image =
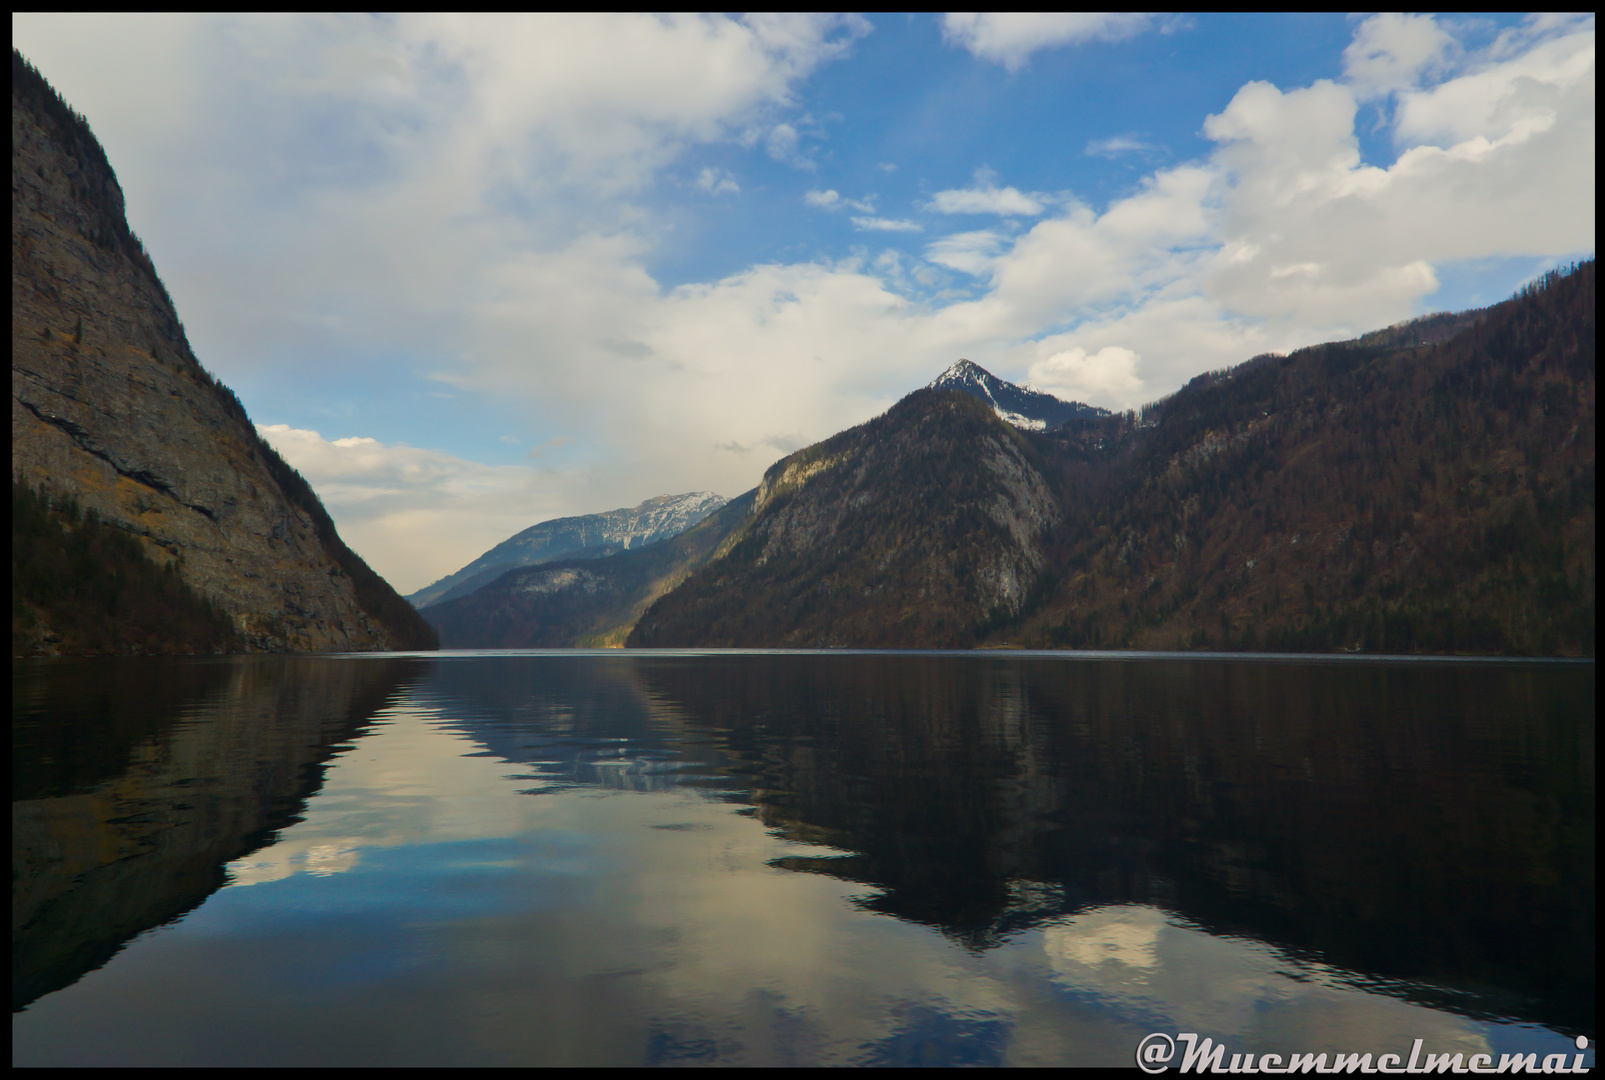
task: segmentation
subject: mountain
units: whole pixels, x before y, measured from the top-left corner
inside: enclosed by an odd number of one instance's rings
[[[1039,431],[1056,429],[1073,420],[1095,419],[1112,415],[1108,410],[1076,402],[1068,402],[1027,385],[1021,386],[1000,379],[968,360],[960,359],[930,383],[927,389],[958,390],[979,398],[991,404],[1000,418],[1023,429]]]
[[[1096,464],[1083,444],[1070,470],[1085,479],[1087,495],[1049,547],[1060,581],[1033,613],[991,639],[1051,646],[1567,655],[1593,655],[1595,637],[1595,261],[1552,273],[1505,302],[1456,320],[1459,328],[1433,342],[1431,318],[1375,343],[1379,335],[1262,358],[1201,377],[1154,408],[1107,465]]]
[[[426,609],[426,616],[437,629],[444,648],[514,648],[618,646],[650,603],[681,582],[689,571],[712,558],[731,533],[746,520],[757,492],[751,491],[730,501],[687,530],[661,542],[599,558],[573,559],[508,570],[468,595],[441,602]]]
[[[968,368],[948,372],[991,393],[917,390],[880,418],[785,458],[767,472],[751,513],[711,560],[646,610],[627,641],[631,646],[976,646],[1593,655],[1594,648],[1595,262],[1590,259],[1481,312],[1429,317],[1357,339],[1252,359],[1230,370],[1208,373],[1139,413],[1082,415],[1048,430],[1022,430],[998,418],[1017,411]]]
[[[13,652],[169,651],[175,648],[327,651],[434,648],[434,631],[394,590],[341,542],[329,517],[304,479],[261,440],[236,397],[199,366],[174,307],[141,243],[127,227],[122,189],[86,123],[14,49],[13,60]],[[118,529],[138,550],[84,534],[78,547],[86,553],[118,551],[147,566],[136,603],[112,577],[89,609],[70,563],[35,558],[19,583],[17,522],[22,488],[44,502],[30,518],[31,552],[90,523]],[[197,639],[148,639],[147,628],[124,634],[131,607],[144,607],[158,593],[204,622],[202,609],[215,608],[229,622],[226,645],[202,628]],[[94,616],[101,644],[86,644],[52,624],[53,617],[80,625]],[[148,579],[171,572],[192,599]]]
[[[602,513],[549,520],[531,527],[503,542],[458,571],[407,597],[408,601],[419,609],[472,593],[509,570],[564,559],[591,559],[650,545],[679,534],[727,503],[723,497],[709,491],[676,495],[664,495],[649,499],[633,508],[623,508]]]
[[[1064,513],[1039,446],[976,397],[958,391],[924,389],[907,396],[884,415],[789,456],[767,470],[749,515],[728,549],[647,610],[627,640],[631,646],[863,647],[942,644],[965,638],[977,622],[1018,615],[1046,570],[1044,539]]]

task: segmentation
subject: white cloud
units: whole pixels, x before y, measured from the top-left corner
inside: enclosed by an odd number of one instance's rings
[[[976,186],[968,189],[953,189],[937,192],[925,208],[929,211],[947,214],[990,214],[1002,216],[1037,216],[1045,210],[1045,196],[1024,194],[1012,187],[1000,188],[996,186],[996,177],[989,170],[981,169],[976,172]]]
[[[926,250],[926,257],[929,261],[973,276],[989,273],[995,257],[1005,242],[1004,234],[989,230],[982,230],[951,235],[931,243]]]
[[[484,465],[440,452],[356,436],[328,440],[315,431],[280,425],[258,425],[258,432],[310,483],[337,523],[342,538],[401,593],[410,593],[474,559],[495,544],[534,523],[562,513],[564,504],[556,492],[571,484],[553,485],[551,476],[526,467]]]
[[[1147,155],[1159,151],[1159,147],[1142,139],[1133,133],[1089,141],[1084,150],[1085,155],[1113,158],[1129,154]]]
[[[695,183],[696,188],[716,195],[721,194],[737,194],[741,191],[739,185],[732,175],[726,171],[710,167],[701,170]]]
[[[1134,404],[1144,388],[1143,380],[1137,376],[1138,355],[1129,349],[1119,346],[1107,346],[1090,355],[1083,347],[1076,346],[1044,357],[1029,366],[1029,378],[1035,386],[1061,397],[1072,400],[1117,401],[1127,406]]]
[[[1428,90],[1402,92],[1394,134],[1405,148],[1389,168],[1362,165],[1353,128],[1357,102],[1351,89],[1327,81],[1286,93],[1264,82],[1245,85],[1222,113],[1205,120],[1205,133],[1219,144],[1213,160],[1222,171],[1221,254],[1209,292],[1243,315],[1317,325],[1382,325],[1410,315],[1417,301],[1438,287],[1434,266],[1454,260],[1518,254],[1563,254],[1593,249],[1595,203],[1593,158],[1594,122],[1593,33],[1590,29],[1534,42],[1501,62],[1470,56],[1467,71]]]
[[[1583,107],[1583,95],[1593,95],[1595,76],[1595,34],[1592,20],[1553,27],[1534,19],[1530,39],[1525,35],[1505,35],[1497,46],[1502,50],[1527,45],[1500,62],[1476,57],[1465,74],[1428,89],[1404,91],[1398,104],[1395,139],[1404,146],[1428,143],[1445,148],[1482,139],[1497,141],[1513,136],[1521,137],[1586,113],[1592,126],[1592,109]]]
[[[823,209],[836,210],[847,208],[855,209],[867,214],[874,214],[876,196],[872,194],[858,200],[841,197],[837,191],[833,189],[824,191],[812,190],[804,194],[804,200],[808,205]]]
[[[943,16],[943,38],[961,46],[979,58],[1003,64],[1011,73],[1024,66],[1033,52],[1043,49],[1094,41],[1117,41],[1139,33],[1150,25],[1151,17],[1141,13],[949,13]]]
[[[1034,216],[1042,213],[1044,206],[1041,201],[1011,187],[1000,189],[955,189],[938,192],[927,206],[927,210],[947,214],[991,214],[1003,216]]]
[[[1345,75],[1361,97],[1383,94],[1416,85],[1420,78],[1443,68],[1458,43],[1429,16],[1383,13],[1368,19],[1360,25],[1353,41],[1343,53]]]
[[[784,122],[773,127],[767,137],[766,143],[768,155],[776,160],[789,163],[798,160],[797,152],[799,141],[798,131],[791,125]]]
[[[923,227],[917,223],[906,219],[889,219],[877,217],[855,216],[850,220],[857,229],[869,231],[912,232],[918,232],[923,231]]]
[[[1111,204],[1101,215],[1080,204],[1039,223],[990,260],[992,289],[979,300],[954,305],[942,314],[1015,342],[994,353],[995,365],[1109,406],[1135,405],[1169,391],[1199,371],[1409,318],[1438,286],[1437,267],[1455,260],[1519,254],[1569,255],[1593,249],[1594,214],[1592,33],[1573,26],[1534,32],[1502,58],[1464,57],[1464,69],[1403,102],[1396,127],[1405,148],[1389,168],[1363,165],[1354,131],[1357,101],[1351,88],[1324,81],[1285,92],[1265,83],[1248,83],[1203,129],[1218,147],[1206,161],[1152,173],[1139,193]],[[1413,142],[1434,130],[1426,116],[1457,117],[1444,146]],[[1449,102],[1474,103],[1458,114]]]

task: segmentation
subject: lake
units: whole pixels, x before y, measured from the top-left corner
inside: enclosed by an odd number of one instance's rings
[[[22,1065],[1128,1065],[1149,1033],[1196,1033],[1243,1053],[1484,1053],[1576,1054],[1575,1036],[1594,1037],[1595,664],[1009,653],[657,653],[616,651],[13,662],[13,1063]]]

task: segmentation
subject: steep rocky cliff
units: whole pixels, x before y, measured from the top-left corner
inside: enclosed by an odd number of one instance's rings
[[[246,647],[253,650],[366,650],[434,647],[434,633],[393,590],[340,541],[328,516],[305,482],[260,439],[236,397],[204,371],[191,351],[171,300],[125,217],[122,193],[106,156],[86,124],[15,50],[13,60],[13,473],[31,486],[74,498],[101,520],[128,530],[159,565],[175,564],[183,581],[231,617]]]

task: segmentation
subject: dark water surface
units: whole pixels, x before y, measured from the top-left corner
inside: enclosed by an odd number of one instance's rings
[[[1595,665],[954,654],[681,654],[613,653],[16,662],[13,669],[13,1059],[16,1064],[269,1065],[1129,1064],[1144,1034],[1199,1032],[1244,1053],[1409,1052],[1575,1054],[1574,1035],[1594,1036]]]

